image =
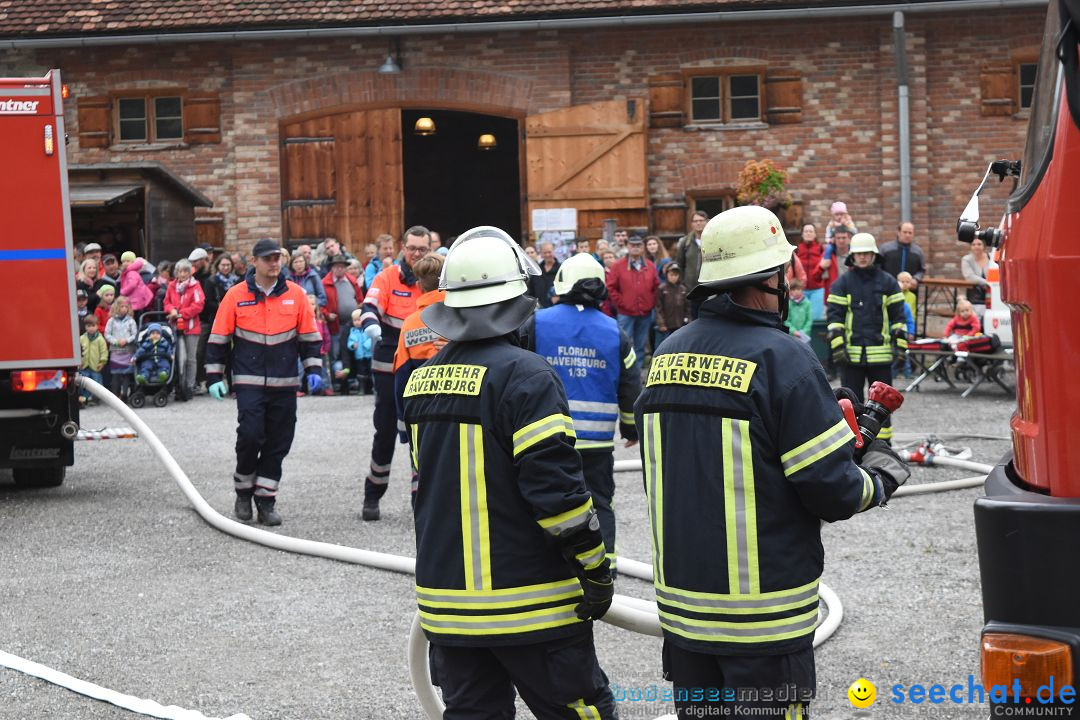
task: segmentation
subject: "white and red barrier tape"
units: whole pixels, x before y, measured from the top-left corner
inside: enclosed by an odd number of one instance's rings
[[[107,427],[97,430],[80,429],[75,440],[80,441],[102,440],[123,439],[135,439],[139,437],[138,433],[133,429],[129,427]]]

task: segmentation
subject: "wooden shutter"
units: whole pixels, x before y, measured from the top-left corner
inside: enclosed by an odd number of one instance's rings
[[[648,179],[646,165],[645,105],[643,99],[626,99],[571,107],[526,117],[526,148],[527,202],[530,221],[533,209],[573,207],[579,210],[637,209],[648,210]]]
[[[188,144],[205,144],[221,142],[221,106],[220,96],[216,93],[190,93],[183,97],[183,117],[184,141]]]
[[[649,78],[649,113],[650,127],[654,128],[671,127],[680,127],[684,125],[684,97],[686,79],[680,74],[653,76]]]
[[[802,79],[799,74],[788,72],[776,72],[765,75],[766,117],[768,124],[785,124],[802,122]]]
[[[986,116],[1010,116],[1016,112],[1016,97],[1018,89],[1015,67],[1010,64],[987,64],[982,67],[980,79],[981,99],[981,115]]]
[[[107,147],[111,144],[112,136],[112,110],[113,100],[108,96],[95,96],[93,97],[80,97],[77,102],[77,115],[79,144],[80,148],[96,148]]]
[[[390,108],[337,114],[286,125],[282,128],[281,178],[283,195],[283,225],[285,237],[293,243],[317,243],[330,238],[336,239],[353,254],[361,254],[364,245],[382,233],[401,234],[404,215],[400,109]]]

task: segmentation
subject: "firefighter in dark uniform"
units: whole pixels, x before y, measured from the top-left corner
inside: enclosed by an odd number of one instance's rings
[[[864,400],[864,388],[877,380],[892,385],[892,367],[894,359],[903,359],[907,351],[906,324],[904,312],[904,297],[896,279],[881,268],[883,261],[874,236],[868,233],[858,233],[852,239],[846,264],[851,268],[832,285],[827,302],[828,334],[833,362],[839,366],[842,385],[853,390],[860,403]],[[892,441],[891,420],[878,434],[882,440]]]
[[[424,226],[412,226],[404,234],[403,256],[400,262],[386,267],[376,275],[363,300],[361,320],[363,330],[372,341],[372,374],[375,393],[375,406],[373,415],[374,433],[369,471],[365,479],[364,496],[361,516],[364,521],[380,520],[380,500],[387,490],[395,445],[399,430],[394,389],[394,358],[401,329],[405,319],[417,310],[417,301],[422,293],[411,267],[430,252],[430,233]]]
[[[633,411],[634,403],[640,393],[640,373],[635,367],[636,356],[631,341],[619,328],[615,320],[598,309],[607,295],[604,267],[588,253],[579,253],[563,262],[554,279],[554,290],[560,301],[555,305],[538,311],[525,334],[529,346],[548,361],[559,376],[567,393],[586,485],[593,498],[608,554],[614,568],[616,564],[616,526],[613,508],[614,482],[614,435],[617,425],[627,447],[633,446],[638,438]]]
[[[783,330],[781,308],[786,308],[785,268],[793,251],[776,216],[763,207],[745,206],[724,212],[710,220],[702,236],[703,267],[693,297],[704,300],[697,320],[672,334],[655,352],[643,392],[636,405],[651,523],[655,589],[664,640],[664,675],[673,682],[679,717],[758,712],[800,717],[816,687],[812,641],[818,613],[818,586],[824,563],[819,526],[882,504],[909,475],[905,464],[879,439],[869,446],[859,465],[853,461],[854,435],[845,420],[813,352]],[[686,692],[692,688],[759,688],[757,698],[699,698]],[[777,692],[794,684],[798,690],[785,697]]]
[[[515,688],[538,719],[615,718],[614,702],[594,650],[591,621],[602,617],[612,603],[613,585],[593,501],[584,483],[567,399],[557,375],[541,357],[518,346],[518,330],[533,311],[534,301],[526,295],[526,278],[539,270],[504,231],[482,226],[460,235],[447,255],[440,284],[447,297],[422,311],[424,324],[450,341],[439,353],[413,372],[404,392],[405,418],[420,479],[415,503],[417,596],[421,626],[430,642],[433,675],[446,703],[445,719],[514,717]]]
[[[281,275],[281,247],[271,239],[260,239],[253,247],[253,266],[242,281],[229,289],[220,303],[208,341],[206,369],[210,395],[221,401],[230,390],[224,376],[227,359],[231,358],[231,382],[237,398],[238,422],[234,484],[236,495],[234,513],[238,520],[250,521],[253,515],[251,504],[254,497],[259,523],[271,526],[280,525],[282,521],[274,506],[282,473],[282,463],[291,446],[295,430],[299,363],[307,374],[309,391],[315,392],[321,385],[321,336],[304,290]]]

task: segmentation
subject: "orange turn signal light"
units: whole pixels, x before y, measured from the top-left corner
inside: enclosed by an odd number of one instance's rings
[[[981,658],[981,671],[984,687],[989,688],[995,685],[1013,686],[1015,681],[1020,681],[1021,697],[1035,697],[1039,687],[1050,683],[1051,676],[1056,687],[1071,683],[1073,678],[1073,664],[1070,647],[1062,642],[1018,634],[1004,633],[987,633],[982,637]]]
[[[66,388],[68,379],[67,373],[61,370],[27,370],[11,372],[11,389],[15,392],[28,392],[48,390],[62,390]]]

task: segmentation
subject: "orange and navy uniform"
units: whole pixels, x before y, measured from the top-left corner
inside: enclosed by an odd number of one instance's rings
[[[221,300],[208,341],[206,355],[207,383],[212,384],[222,379],[231,342],[232,385],[236,387],[257,387],[295,391],[299,385],[297,366],[299,361],[307,374],[319,374],[322,365],[320,351],[322,339],[304,290],[298,284],[287,281],[282,274],[268,296],[255,285],[254,272],[250,271],[244,281],[232,287]]]
[[[434,290],[422,294],[417,300],[417,310],[406,318],[402,326],[393,362],[394,386],[399,427],[403,419],[403,398],[404,390],[413,371],[438,352],[435,341],[442,338],[422,322],[421,313],[427,306],[445,300],[445,291]]]
[[[405,265],[393,265],[382,270],[375,277],[362,303],[362,329],[378,322],[383,330],[381,340],[373,347],[372,370],[378,373],[392,373],[394,368],[394,357],[400,332],[406,318],[417,310],[417,300],[422,292],[410,268]]]

